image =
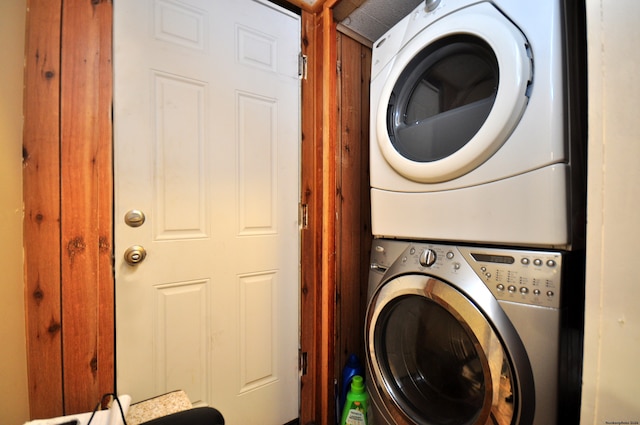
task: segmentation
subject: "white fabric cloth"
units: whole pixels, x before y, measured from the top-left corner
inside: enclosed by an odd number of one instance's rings
[[[91,421],[91,425],[123,425],[122,415],[125,415],[125,417],[131,403],[131,397],[128,395],[119,395],[118,398],[122,407],[122,414],[121,413],[119,404],[114,400],[109,410],[105,410],[97,411]],[[63,416],[55,418],[34,420],[25,423],[25,425],[87,425],[90,418],[91,418],[92,412]]]

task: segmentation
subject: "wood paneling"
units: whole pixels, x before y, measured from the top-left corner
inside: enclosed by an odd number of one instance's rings
[[[59,136],[61,1],[47,0],[29,0],[28,5],[25,69],[23,159],[24,227],[25,302],[27,321],[28,376],[31,418],[39,418],[57,416],[63,413],[62,398],[62,323],[60,297],[60,196],[59,184],[60,152]]]
[[[348,354],[356,352],[364,362],[363,332],[370,243],[370,212],[368,166],[369,114],[369,78],[371,55],[370,49],[336,31],[331,9],[327,7],[318,15],[303,13],[303,51],[309,58],[308,77],[303,81],[302,138],[302,203],[307,205],[309,216],[307,228],[302,231],[302,351],[307,353],[307,374],[302,377],[301,424],[335,424],[335,387]]]
[[[112,392],[114,388],[113,360],[114,356],[114,314],[112,260],[112,178],[111,117],[112,81],[111,62],[112,6],[108,1],[64,0],[63,7],[61,78],[61,131],[62,265],[63,361],[64,367],[65,413],[90,411],[103,393]]]
[[[337,181],[336,204],[337,229],[336,324],[337,333],[336,352],[336,375],[340,381],[341,370],[350,354],[354,353],[364,363],[364,324],[371,239],[369,183],[369,79],[371,59],[371,50],[345,35],[338,33],[338,86],[337,90],[339,130],[336,153],[337,157],[336,177]]]
[[[310,15],[307,20],[314,36],[311,44],[309,34],[303,36],[303,45],[308,47],[309,63],[308,81],[303,84],[303,143],[309,142],[307,149],[315,151],[315,156],[303,157],[303,202],[320,190],[321,198],[312,199],[317,203],[309,209],[309,233],[315,235],[315,250],[309,251],[303,240],[303,298],[313,295],[317,304],[310,310],[303,299],[303,336],[302,347],[308,354],[308,373],[314,374],[303,379],[301,423],[335,424],[336,407],[335,403],[336,391],[335,383],[339,381],[342,367],[350,353],[357,353],[364,362],[364,345],[363,340],[369,253],[371,237],[368,167],[369,115],[369,76],[371,53],[369,48],[337,32],[330,7],[325,7],[312,27]],[[315,382],[314,388],[305,392],[305,385]],[[314,192],[305,181],[315,181]],[[308,272],[318,272],[318,259],[321,273],[319,277]],[[317,258],[318,240],[321,256]],[[305,325],[314,319],[315,325]],[[308,141],[307,130],[313,139]],[[306,172],[311,180],[304,180]],[[316,335],[311,339],[310,330]],[[321,219],[315,217],[320,213]]]
[[[102,394],[114,390],[112,238],[111,77],[111,44],[112,6],[110,1],[50,0],[31,0],[28,4],[25,89],[24,174],[25,221],[24,225],[26,314],[31,418],[41,418],[92,410]]]

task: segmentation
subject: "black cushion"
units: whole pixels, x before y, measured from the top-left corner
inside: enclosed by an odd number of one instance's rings
[[[145,422],[140,425],[224,425],[224,419],[221,413],[216,409],[209,407],[200,407],[179,412]]]

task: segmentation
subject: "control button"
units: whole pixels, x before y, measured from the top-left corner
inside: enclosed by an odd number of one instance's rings
[[[379,245],[377,245],[375,249],[377,252],[381,252],[381,253],[385,251],[384,247],[383,247]]]
[[[540,295],[541,291],[538,289],[534,289],[533,293],[535,294],[533,295],[538,295],[536,296]]]
[[[508,288],[508,290],[511,294],[512,293],[516,292],[516,287],[514,285],[510,285]]]
[[[533,263],[534,263],[535,266],[541,266],[542,264],[542,260],[538,259],[534,259]]]
[[[528,265],[530,262],[529,258],[528,258],[525,257],[521,259],[521,264],[526,265]]]
[[[422,266],[427,267],[431,267],[436,261],[437,256],[436,255],[435,251],[431,249],[425,249],[420,255],[419,262]]]
[[[454,257],[454,253],[452,251],[448,251],[446,255],[447,258],[449,259],[453,259]]]
[[[546,294],[549,297],[553,297],[555,295],[553,291],[547,291]]]
[[[455,270],[459,270],[461,266],[460,263],[454,263],[453,267],[454,267]]]
[[[546,261],[546,263],[548,267],[554,267],[556,266],[556,262],[554,260],[550,259]]]
[[[505,288],[503,284],[499,284],[495,287],[499,290],[497,291],[504,291]]]
[[[411,247],[410,250],[410,255],[411,255],[415,254],[416,251],[414,247]]]
[[[486,273],[487,268],[483,266],[479,269],[484,273],[485,271]]]
[[[402,259],[402,262],[405,263],[407,262],[407,258],[405,255]]]
[[[487,279],[491,278],[492,274],[491,276],[491,273],[487,272],[485,275]]]
[[[521,287],[520,289],[520,293],[523,294],[527,294],[529,291],[527,287]]]

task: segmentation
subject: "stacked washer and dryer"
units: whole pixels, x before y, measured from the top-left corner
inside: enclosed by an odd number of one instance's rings
[[[580,296],[581,271],[572,269],[573,255],[581,250],[582,223],[574,217],[583,212],[584,194],[578,115],[571,106],[579,103],[577,85],[571,78],[572,66],[570,12],[561,0],[524,1],[508,0],[426,0],[374,44],[372,54],[370,171],[373,240],[365,333],[370,424],[487,425],[552,425],[558,423],[559,413],[576,407],[562,404],[564,392],[580,392],[560,377],[580,362],[581,346],[567,356],[563,343],[565,322],[580,323],[580,317],[567,320],[565,301]]]

